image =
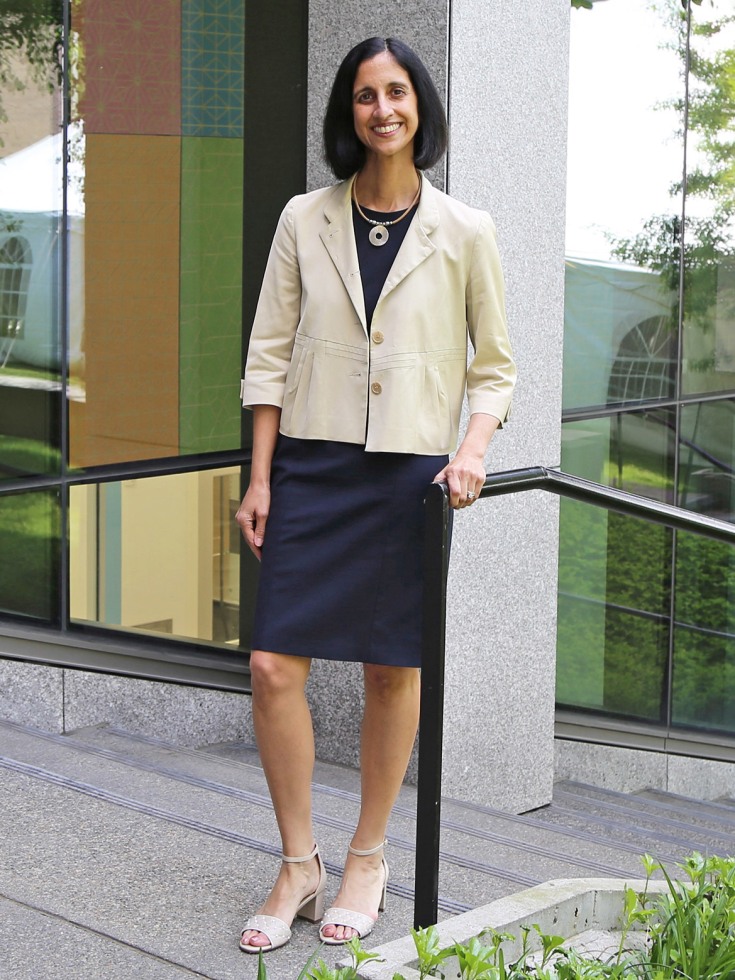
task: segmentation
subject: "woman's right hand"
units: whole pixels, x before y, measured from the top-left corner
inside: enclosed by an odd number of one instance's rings
[[[251,483],[236,514],[236,520],[250,549],[257,558],[261,560],[266,525],[270,507],[270,489],[268,485],[255,486]]]

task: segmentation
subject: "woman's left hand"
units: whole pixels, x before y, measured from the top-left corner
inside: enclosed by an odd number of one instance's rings
[[[457,510],[469,506],[478,498],[484,484],[486,476],[484,465],[485,452],[499,424],[499,419],[486,413],[472,413],[464,438],[455,456],[441,472],[435,476],[433,483],[447,483],[450,494],[450,505]]]
[[[452,508],[459,509],[469,506],[477,499],[484,484],[486,476],[484,465],[484,457],[465,452],[460,449],[452,460],[436,476],[433,482],[438,483],[445,482],[448,486],[450,497],[450,504]]]

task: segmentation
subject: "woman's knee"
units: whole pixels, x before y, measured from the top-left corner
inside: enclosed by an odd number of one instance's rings
[[[256,650],[251,653],[250,666],[253,693],[254,697],[270,697],[303,691],[309,672],[310,661],[305,658],[300,658],[264,651]]]
[[[420,674],[418,668],[404,667],[395,667],[376,664],[364,664],[364,673],[366,692],[382,700],[387,701],[399,696],[418,692],[420,683]]]

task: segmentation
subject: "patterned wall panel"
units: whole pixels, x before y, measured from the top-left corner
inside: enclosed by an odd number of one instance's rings
[[[241,137],[243,133],[244,35],[244,0],[182,0],[182,86],[181,99],[182,131],[185,136]]]
[[[170,134],[177,135],[181,132],[180,87],[181,83],[181,7],[179,0],[82,0],[73,26],[81,35],[80,114],[84,119],[86,133]]]
[[[180,445],[182,453],[237,448],[240,438],[240,405],[237,397],[241,354],[242,202],[243,146],[240,140],[186,137],[182,141],[180,343]]]
[[[71,452],[73,465],[82,466],[172,455],[178,452],[179,213],[180,171],[180,138],[170,137],[91,135],[86,140],[85,351],[86,368],[86,402],[72,421]]]

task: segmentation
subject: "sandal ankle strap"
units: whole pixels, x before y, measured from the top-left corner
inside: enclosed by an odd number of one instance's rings
[[[319,851],[318,846],[315,842],[313,849],[310,854],[300,857],[292,857],[282,854],[281,858],[284,863],[298,864],[299,863],[305,863],[319,856]]]
[[[372,848],[364,850],[354,848],[351,844],[348,847],[348,852],[353,855],[362,857],[365,856],[370,856],[375,854],[387,845],[387,839],[385,839],[379,844]]]

